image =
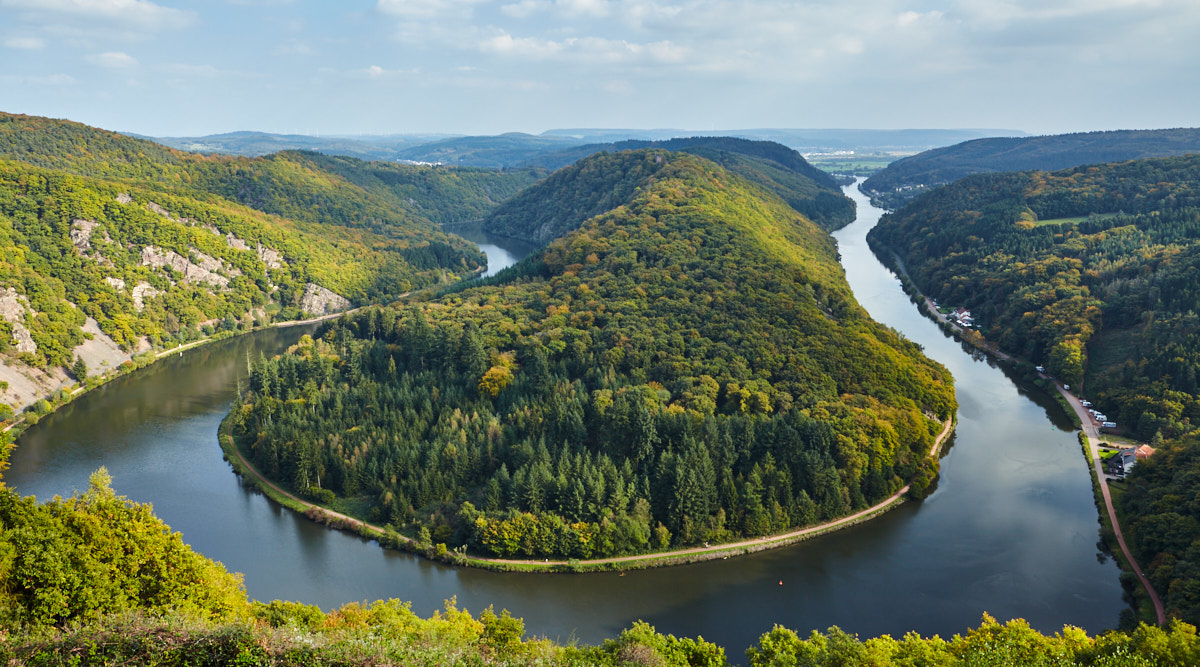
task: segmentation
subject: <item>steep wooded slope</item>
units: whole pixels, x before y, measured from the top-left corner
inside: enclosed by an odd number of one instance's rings
[[[1200,293],[1200,156],[1185,156],[1078,168],[1054,173],[1036,172],[973,176],[922,197],[900,211],[887,216],[868,237],[886,261],[897,251],[919,286],[946,305],[967,306],[981,323],[981,332],[1010,351],[1043,363],[1066,382],[1080,386],[1116,421],[1146,440],[1160,430],[1168,437],[1188,432],[1200,423],[1200,345],[1195,322]]]
[[[73,375],[98,372],[100,361],[115,366],[144,347],[186,342],[222,329],[247,328],[253,323],[334,312],[365,303],[390,301],[415,288],[451,282],[478,269],[484,258],[469,241],[442,232],[436,223],[478,218],[543,174],[535,170],[510,171],[402,166],[294,151],[255,159],[192,155],[144,140],[60,120],[0,113],[0,355],[0,403],[19,408],[53,392],[68,379],[59,368],[73,366],[75,357],[90,357]],[[87,328],[100,337],[96,350],[83,348]]]

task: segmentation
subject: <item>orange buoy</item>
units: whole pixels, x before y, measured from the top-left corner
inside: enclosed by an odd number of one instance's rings
[[[784,585],[783,584],[782,580],[780,580],[779,583],[780,586]]]

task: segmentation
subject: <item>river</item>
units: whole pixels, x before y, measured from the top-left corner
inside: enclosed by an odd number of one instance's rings
[[[269,330],[187,351],[91,392],[41,421],[21,437],[4,480],[21,492],[42,498],[86,488],[88,475],[102,464],[113,474],[115,491],[134,500],[153,503],[155,512],[199,551],[244,575],[248,594],[260,600],[290,599],[332,608],[347,602],[389,598],[408,599],[419,614],[428,615],[452,597],[473,613],[492,603],[525,619],[527,633],[593,643],[611,637],[639,618],[675,635],[701,636],[725,646],[734,663],[742,661],[742,651],[777,622],[803,633],[835,625],[864,636],[916,632],[949,636],[976,625],[985,611],[1003,620],[1020,616],[1044,632],[1072,623],[1093,632],[1115,626],[1123,606],[1116,564],[1098,553],[1098,521],[1087,468],[1069,418],[1040,391],[1018,386],[984,358],[970,354],[919,313],[866,246],[865,235],[881,214],[852,187],[846,190],[858,202],[859,220],[835,234],[854,294],[873,316],[897,329],[954,372],[960,407],[957,434],[944,457],[937,491],[922,503],[910,503],[868,523],[790,547],[721,561],[624,574],[554,575],[501,574],[443,566],[311,523],[242,485],[223,458],[214,435],[251,357],[281,351],[306,331],[300,328]],[[513,261],[526,250],[493,237],[486,240]],[[496,265],[500,253],[484,248]]]

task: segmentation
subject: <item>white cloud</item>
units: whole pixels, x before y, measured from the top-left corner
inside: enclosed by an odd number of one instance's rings
[[[500,11],[504,14],[514,18],[522,19],[549,8],[551,3],[546,0],[520,0],[522,1],[510,4],[502,5]]]
[[[610,11],[609,1],[605,0],[556,0],[555,5],[565,13],[572,16],[579,16],[602,17],[607,16]]]
[[[131,56],[123,52],[106,52],[87,56],[86,60],[90,63],[101,67],[117,69],[133,67],[137,65],[138,61]]]
[[[25,36],[27,37],[13,37],[5,40],[4,44],[7,48],[25,50],[42,50],[45,46],[45,41],[37,37]]]
[[[78,82],[75,78],[67,74],[58,73],[49,75],[37,76],[15,75],[0,75],[0,82],[16,85],[57,86],[62,86],[73,85]]]
[[[165,7],[148,0],[0,0],[0,6],[23,10],[32,15],[65,17],[92,20],[98,19],[134,25],[144,28],[155,29],[182,28],[191,24],[197,19],[194,12]]]
[[[472,13],[472,6],[488,0],[378,0],[377,9],[383,13],[410,18],[432,18],[445,15],[468,16]]]
[[[209,64],[197,65],[177,63],[163,66],[162,70],[170,74],[181,75],[185,75],[189,77],[215,78],[225,73],[214,66]]]
[[[594,37],[568,38],[561,40],[550,40],[532,37],[515,37],[505,32],[483,39],[479,44],[480,50],[487,53],[537,60],[561,59],[592,64],[614,63],[629,64],[645,63],[650,64],[672,64],[684,62],[687,57],[687,50],[668,41],[648,43],[638,43]]]
[[[378,65],[372,65],[363,69],[353,70],[348,73],[352,77],[361,79],[364,75],[370,79],[385,79],[395,77],[411,77],[420,73],[420,69],[388,69]]]

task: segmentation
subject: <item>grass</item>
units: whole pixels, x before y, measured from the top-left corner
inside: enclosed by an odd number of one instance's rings
[[[1035,226],[1043,226],[1065,224],[1076,224],[1090,220],[1102,220],[1114,217],[1119,214],[1113,213],[1105,214],[1094,214],[1087,216],[1057,218],[1045,220],[1040,220],[1035,222]]]

